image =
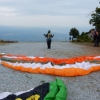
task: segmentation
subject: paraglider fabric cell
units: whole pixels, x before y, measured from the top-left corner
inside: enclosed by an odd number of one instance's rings
[[[1,55],[0,53],[1,63],[2,65],[13,69],[15,70],[27,72],[34,73],[49,74],[53,75],[66,76],[75,76],[86,75],[90,73],[90,72],[99,71],[100,69],[100,57],[99,55],[91,56],[82,56],[70,58],[58,58],[42,57],[36,57],[32,56],[20,55],[6,54],[2,53]]]
[[[0,100],[65,100],[67,99],[67,95],[68,95],[66,87],[62,80],[58,79],[56,79],[56,80],[49,83],[50,82],[46,83],[43,83],[43,84],[36,87],[32,89],[25,91],[18,92],[14,94],[9,92],[6,92],[0,93]]]

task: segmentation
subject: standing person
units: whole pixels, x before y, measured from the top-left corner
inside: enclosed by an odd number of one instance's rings
[[[71,43],[71,35],[69,38],[69,39]]]
[[[51,38],[55,35],[52,35],[50,30],[49,29],[47,34],[44,34],[44,35],[47,39],[47,48],[50,49],[51,48],[51,44],[52,40]]]
[[[98,30],[96,30],[96,33],[94,35],[94,47],[98,47],[99,45],[99,43],[100,39],[99,41],[100,35]]]

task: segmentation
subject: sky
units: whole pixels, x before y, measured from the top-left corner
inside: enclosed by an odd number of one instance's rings
[[[100,3],[100,0],[0,0],[0,26],[10,26],[27,27],[39,27],[48,28],[54,31],[61,30],[62,32],[64,28],[71,28],[76,27],[74,28],[80,29],[83,31],[87,29],[90,29],[94,27],[88,23],[91,17],[90,13],[91,14],[95,9],[95,8],[100,6],[99,1]]]

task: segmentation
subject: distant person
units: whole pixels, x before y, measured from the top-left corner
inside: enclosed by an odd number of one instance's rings
[[[46,42],[47,40],[47,48],[50,49],[51,49],[51,45],[52,39],[51,38],[55,35],[52,35],[50,31],[49,29],[47,34],[45,34],[43,35],[47,38]]]
[[[72,42],[73,41],[73,37],[71,35],[69,38],[70,42]]]
[[[99,46],[100,38],[100,33],[97,29],[94,35],[94,47],[98,47]]]
[[[69,41],[71,42],[71,37],[69,37]]]

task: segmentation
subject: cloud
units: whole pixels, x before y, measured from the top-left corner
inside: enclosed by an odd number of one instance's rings
[[[9,7],[0,7],[0,17],[4,17],[2,18],[6,17],[10,17],[15,16],[17,15],[16,11],[17,10]]]
[[[49,26],[56,27],[60,27],[77,26],[89,26],[89,21],[90,17],[87,16],[88,14],[94,10],[95,10],[96,6],[99,4],[98,1],[94,0],[90,1],[92,0],[0,0],[0,25],[7,25],[20,26],[24,26],[29,27],[36,26],[51,27]]]
[[[71,0],[62,0],[64,1],[60,0],[8,0],[10,1],[6,0],[0,0],[0,6],[5,6],[13,8],[11,9],[16,9],[16,13],[18,13],[18,15],[31,15],[29,16],[34,15],[34,16],[37,15],[56,15],[56,16],[60,15],[58,16],[63,15],[67,15],[70,13],[68,12],[73,13],[79,15],[82,11],[84,15],[84,11],[88,11],[86,12],[90,11],[90,8],[91,10],[94,4],[94,8],[96,3],[95,0],[92,0],[92,2],[91,4],[91,0],[73,0],[75,1]]]
[[[20,17],[8,18],[1,20],[0,21],[1,22],[0,24],[1,26],[3,22],[3,24],[9,26],[7,25],[14,26],[21,26],[28,27],[26,26],[30,27],[34,26],[35,27],[39,27],[37,26],[42,27],[69,27],[73,26],[71,27],[78,26],[89,26],[89,24],[87,18],[78,17],[76,16],[72,17],[74,16],[65,17],[67,16],[50,16],[46,15],[44,16],[45,15],[41,15],[39,16],[35,16],[29,17],[31,16]],[[4,20],[6,21],[3,21]]]

